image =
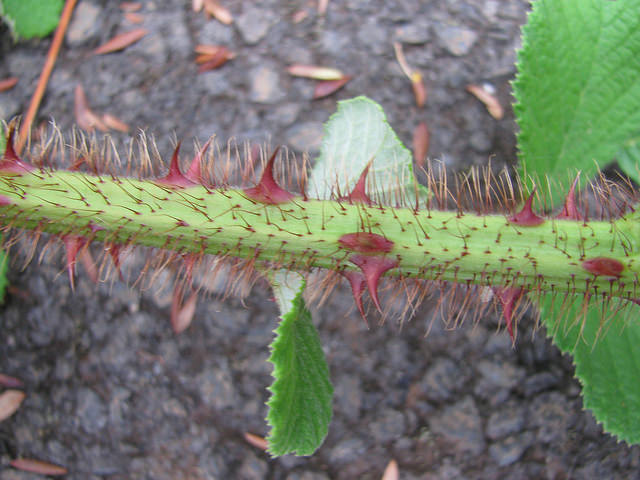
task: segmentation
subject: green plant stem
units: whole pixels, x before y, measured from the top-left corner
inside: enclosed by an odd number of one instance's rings
[[[394,244],[387,257],[398,261],[398,268],[391,269],[387,274],[492,286],[511,286],[539,292],[600,293],[623,298],[636,298],[638,233],[634,216],[613,221],[593,221],[547,220],[539,226],[526,227],[513,225],[503,215],[480,215],[431,210],[416,212],[410,209],[373,206],[344,202],[296,199],[280,205],[266,205],[250,200],[243,191],[227,188],[208,189],[202,186],[176,188],[153,182],[64,171],[35,170],[25,174],[3,173],[0,177],[0,193],[12,204],[0,207],[0,219],[5,225],[63,235],[79,235],[100,241],[118,244],[136,244],[176,251],[239,257],[270,262],[279,267],[303,271],[317,267],[335,270],[357,269],[349,259],[353,253],[337,242],[346,233],[367,232],[383,236]],[[583,260],[596,257],[618,259],[625,266],[620,278],[593,275],[580,266]]]

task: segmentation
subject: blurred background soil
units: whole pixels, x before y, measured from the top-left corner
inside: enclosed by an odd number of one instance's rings
[[[42,477],[5,468],[11,458],[23,456],[59,463],[69,469],[68,479],[379,479],[391,458],[398,462],[401,479],[640,478],[640,448],[616,443],[583,408],[570,360],[562,356],[528,316],[521,322],[515,348],[494,314],[449,330],[437,317],[435,303],[425,303],[410,322],[401,325],[372,317],[367,331],[344,283],[314,315],[328,358],[335,389],[334,417],[326,443],[311,458],[273,458],[244,440],[244,432],[266,436],[265,414],[271,367],[265,362],[278,312],[267,288],[259,283],[247,299],[200,298],[191,327],[176,336],[169,325],[171,289],[132,288],[118,281],[92,284],[81,269],[72,293],[59,248],[24,266],[25,254],[15,249],[10,276],[14,288],[1,310],[0,372],[22,378],[28,396],[16,414],[0,424],[0,480],[23,480]],[[110,132],[123,157],[143,130],[167,162],[177,139],[183,141],[183,155],[193,154],[193,140],[203,143],[213,134],[223,149],[227,140],[285,146],[298,158],[317,156],[324,123],[335,110],[337,101],[364,94],[380,103],[401,140],[411,148],[413,128],[424,120],[430,129],[429,157],[442,160],[452,172],[491,162],[497,167],[516,163],[515,126],[511,109],[510,85],[528,3],[521,0],[427,1],[331,0],[324,14],[318,13],[316,0],[265,0],[260,2],[219,0],[234,15],[230,26],[191,10],[191,1],[141,0],[136,25],[116,1],[80,0],[36,121],[36,127],[54,122],[67,135],[74,128],[74,89],[81,84],[93,111],[114,115],[131,127],[129,133]],[[0,95],[0,118],[7,120],[26,111],[51,39],[14,44],[5,29],[0,32],[0,78],[18,76],[18,86]],[[315,81],[290,76],[285,69],[294,63],[337,67],[354,78],[330,97],[312,101]],[[395,59],[393,42],[401,42],[409,65],[423,73],[428,94],[425,107],[416,107],[411,86]],[[220,68],[199,74],[194,51],[197,44],[226,45],[236,56]],[[150,33],[124,51],[93,57],[91,51],[117,34],[142,26]],[[468,84],[487,85],[506,109],[505,118],[497,120],[465,89]],[[133,270],[147,259],[143,250],[128,255],[126,263]],[[172,283],[166,270],[157,283]]]

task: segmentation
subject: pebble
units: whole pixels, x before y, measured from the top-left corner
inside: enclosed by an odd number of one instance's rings
[[[245,3],[243,13],[236,18],[234,22],[240,33],[245,43],[249,45],[254,45],[260,42],[268,32],[270,28],[277,20],[270,9],[264,9],[256,7],[250,3]]]
[[[430,39],[429,25],[426,19],[417,18],[414,22],[396,28],[394,33],[397,41],[408,44],[419,45],[427,43]]]
[[[548,442],[557,441],[569,434],[569,428],[572,423],[573,409],[566,397],[558,392],[549,392],[551,393],[538,395],[533,401],[529,408],[528,418],[531,426],[538,428],[537,437],[537,442]]]
[[[439,402],[450,399],[455,392],[461,385],[464,380],[461,369],[451,360],[446,358],[438,358],[425,374],[421,382],[421,390],[426,398],[432,401]]]
[[[99,396],[92,390],[88,388],[82,388],[77,391],[76,416],[81,426],[87,433],[94,434],[98,434],[104,428],[107,423],[108,418],[107,407]]]
[[[271,104],[276,103],[285,98],[286,94],[282,84],[281,76],[276,68],[267,64],[261,64],[251,69],[248,75],[250,86],[249,99],[255,103]]]
[[[78,3],[74,10],[72,20],[69,25],[68,29],[65,36],[65,41],[69,47],[77,47],[95,38],[101,31],[101,23],[98,19],[102,13],[102,9],[93,3],[84,1]]]
[[[435,27],[436,33],[441,45],[451,54],[455,56],[463,56],[469,53],[477,39],[478,35],[472,30],[465,27],[453,25],[441,24]]]
[[[316,472],[306,471],[304,472],[293,472],[288,475],[285,480],[331,480],[326,474]]]
[[[524,434],[508,437],[503,440],[494,443],[489,446],[489,455],[495,460],[498,465],[502,467],[510,465],[514,463],[520,459],[525,451],[534,441],[534,436],[529,432],[524,433]]]
[[[557,376],[550,372],[541,372],[526,378],[523,383],[522,390],[525,397],[530,397],[536,394],[555,386],[560,382]]]
[[[354,421],[359,418],[362,405],[362,388],[360,379],[353,375],[342,374],[337,379],[333,381],[334,385],[334,394],[335,410],[341,412],[345,417]]]
[[[329,454],[329,460],[330,464],[337,466],[348,464],[354,462],[357,458],[365,453],[366,447],[363,441],[359,438],[346,438],[341,441],[332,448]]]
[[[481,376],[493,386],[507,389],[511,389],[521,382],[526,372],[521,368],[516,367],[509,363],[498,363],[485,360],[481,360],[476,367]]]
[[[250,480],[266,478],[268,470],[268,465],[265,461],[258,458],[250,451],[245,457],[237,473],[240,480]]]
[[[225,360],[219,363],[212,369],[208,368],[199,375],[195,380],[200,396],[200,400],[206,405],[219,410],[232,407],[237,405],[237,393],[234,387],[231,373],[228,362],[225,357]]]
[[[286,142],[290,147],[299,152],[307,152],[311,155],[315,155],[319,152],[324,131],[322,122],[311,121],[298,124],[288,129],[285,134]]]
[[[468,396],[462,400],[451,406],[443,410],[441,414],[432,416],[429,422],[430,428],[434,433],[442,435],[445,439],[456,444],[458,450],[467,452],[473,455],[477,455],[483,452],[485,448],[485,442],[482,430],[482,421],[475,403],[472,397]]]
[[[406,424],[404,416],[401,412],[388,408],[375,412],[375,420],[369,424],[370,430],[377,442],[384,443],[400,438],[406,432]]]
[[[500,406],[488,419],[486,427],[486,433],[489,438],[493,440],[499,439],[518,432],[522,429],[525,423],[525,415],[524,408],[516,405]]]

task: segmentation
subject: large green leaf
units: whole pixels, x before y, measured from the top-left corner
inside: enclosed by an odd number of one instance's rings
[[[576,375],[582,385],[582,392],[585,407],[593,411],[595,418],[602,423],[605,430],[630,443],[640,443],[640,359],[640,323],[638,319],[639,307],[633,304],[627,306],[613,318],[603,323],[603,307],[597,301],[592,301],[585,316],[578,312],[582,310],[583,297],[576,298],[566,311],[562,313],[561,302],[556,301],[554,306],[549,295],[541,301],[542,319],[554,341],[563,352],[572,354],[576,369]]]
[[[64,2],[64,0],[0,0],[0,14],[5,20],[16,36],[27,39],[35,37],[43,37],[49,34],[57,27]]]
[[[311,314],[305,306],[302,295],[305,284],[304,280],[299,274],[290,272],[279,272],[272,276],[271,281],[277,301],[282,312],[280,324],[276,330],[276,337],[271,346],[272,351],[269,360],[274,366],[273,375],[275,380],[270,389],[272,395],[268,403],[269,409],[267,421],[272,428],[268,438],[269,452],[275,456],[292,453],[298,455],[311,455],[322,443],[327,434],[332,414],[332,403],[333,389],[329,379],[329,372],[318,334],[311,320]]]
[[[333,195],[346,195],[352,190],[366,166],[373,160],[367,179],[369,198],[389,204],[415,205],[416,190],[422,201],[426,198],[426,190],[417,184],[412,167],[412,154],[400,141],[395,133],[388,124],[382,107],[372,100],[362,96],[339,102],[337,111],[325,125],[325,132],[320,153],[309,178],[307,193],[312,198],[328,199]]]
[[[524,28],[523,46],[518,57],[518,75],[514,83],[515,109],[520,131],[518,138],[521,162],[526,172],[535,176],[564,177],[570,171],[582,170],[585,180],[598,170],[596,164],[605,164],[611,161],[625,141],[640,130],[640,0],[537,0],[533,5],[528,24]]]

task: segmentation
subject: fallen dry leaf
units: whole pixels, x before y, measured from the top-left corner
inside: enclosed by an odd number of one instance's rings
[[[3,80],[0,80],[0,92],[2,92],[8,90],[12,88],[16,85],[18,81],[18,77],[10,77]]]
[[[342,79],[335,80],[319,81],[315,86],[313,99],[318,99],[323,98],[330,95],[341,88],[349,81],[353,78],[349,75],[345,75]]]
[[[397,463],[393,458],[388,464],[384,472],[381,480],[399,480],[399,471]]]
[[[98,55],[102,54],[111,53],[122,50],[135,43],[148,34],[148,30],[143,28],[139,28],[117,35],[102,45],[96,48],[93,52],[94,55]]]
[[[323,16],[325,15],[328,6],[329,0],[318,0],[318,4],[317,9],[318,15]]]
[[[135,12],[139,11],[142,7],[142,4],[139,2],[121,2],[120,5],[120,9],[126,12]]]
[[[292,14],[292,22],[295,24],[299,23],[303,21],[308,17],[309,13],[307,10],[301,9],[302,10],[298,10]]]
[[[143,22],[145,18],[141,15],[136,13],[125,12],[124,15],[125,19],[131,23],[135,24],[139,24]]]
[[[421,73],[409,67],[403,52],[402,44],[398,42],[394,42],[394,49],[397,61],[403,72],[411,82],[416,104],[419,108],[423,107],[426,101],[426,89],[423,82],[423,78]]]
[[[345,76],[340,70],[333,68],[311,65],[294,64],[287,68],[288,73],[294,76],[326,81],[342,79]]]
[[[265,450],[266,451],[268,447],[268,443],[266,439],[260,436],[247,432],[245,432],[244,435],[245,440],[251,445],[261,450]]]
[[[125,123],[118,118],[112,115],[107,113],[102,115],[102,122],[107,128],[125,133],[129,132],[130,128],[128,124]]]
[[[182,303],[183,297],[183,290],[181,286],[176,286],[173,293],[171,313],[171,324],[173,329],[176,334],[183,332],[190,324],[193,318],[195,312],[197,299],[197,292],[193,292],[186,302]]]
[[[425,166],[426,159],[429,146],[429,131],[425,122],[420,122],[413,131],[413,153],[416,164],[421,167]]]
[[[205,11],[211,15],[217,20],[223,24],[228,25],[233,22],[233,17],[231,13],[227,8],[222,6],[215,0],[204,0],[203,4]]]
[[[75,90],[75,102],[74,111],[76,119],[76,122],[80,128],[88,132],[92,132],[96,129],[105,132],[109,129],[107,127],[102,121],[89,107],[83,87],[79,83]]]
[[[37,474],[54,476],[65,475],[69,472],[67,469],[58,465],[34,459],[21,458],[10,461],[10,465],[15,468],[23,471],[35,473]]]
[[[484,103],[487,109],[490,114],[494,119],[499,120],[503,118],[504,114],[504,110],[498,100],[493,94],[483,87],[478,85],[471,84],[466,87],[466,89],[483,103]]]
[[[0,386],[7,388],[20,388],[23,386],[23,382],[19,379],[8,375],[2,374],[0,372]]]
[[[8,418],[16,412],[26,396],[26,395],[23,391],[10,389],[3,392],[0,396],[0,422]]]
[[[196,50],[199,54],[196,58],[196,63],[201,65],[199,69],[199,73],[217,68],[218,68],[224,64],[229,60],[235,58],[235,53],[231,52],[226,46],[202,45],[197,45]]]

